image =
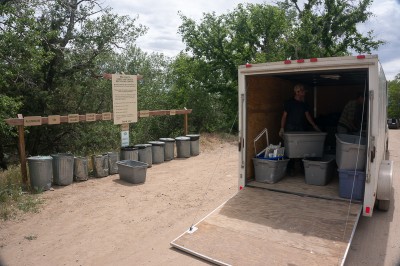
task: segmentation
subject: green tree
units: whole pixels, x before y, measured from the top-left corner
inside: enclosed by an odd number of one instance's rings
[[[13,138],[16,137],[16,131],[10,126],[5,123],[5,119],[13,117],[19,110],[21,108],[22,104],[19,99],[20,98],[15,98],[9,97],[5,95],[0,94],[0,168],[7,169],[7,163],[4,157],[5,147],[6,144],[12,143]]]
[[[175,106],[186,107],[193,110],[189,121],[189,131],[196,133],[204,131],[211,132],[224,130],[230,127],[233,121],[230,120],[227,115],[229,110],[224,110],[226,106],[225,100],[219,92],[210,92],[207,87],[203,85],[203,75],[208,66],[204,61],[194,59],[183,53],[180,53],[171,65],[173,81],[173,86],[169,93],[170,102],[174,102]]]
[[[349,55],[353,51],[360,53],[369,53],[377,48],[384,43],[382,40],[375,40],[373,30],[368,31],[365,35],[357,29],[357,25],[366,22],[373,14],[368,9],[374,0],[361,0],[357,1],[337,0],[326,0],[322,1],[316,0],[309,0],[305,2],[302,8],[298,5],[298,0],[286,0],[278,3],[279,6],[287,11],[289,16],[293,17],[294,20],[293,31],[289,39],[290,47],[289,54],[292,59]]]
[[[99,65],[97,59],[116,50],[123,50],[127,45],[135,42],[137,38],[146,32],[146,28],[136,22],[137,17],[120,16],[112,13],[110,8],[102,8],[100,1],[92,0],[47,1],[41,0],[31,1],[10,1],[0,6],[0,69],[4,74],[0,78],[0,84],[2,92],[11,97],[23,96],[22,101],[23,105],[21,111],[25,115],[43,115],[111,111],[111,88],[107,82],[98,78],[105,66]],[[27,148],[29,154],[36,154],[44,152],[46,148],[52,147],[64,149],[72,136],[73,130],[67,125],[55,127],[31,127],[27,135]],[[48,143],[49,147],[45,147],[44,143]]]
[[[374,39],[372,30],[365,35],[358,31],[357,25],[366,21],[372,14],[367,10],[373,0],[348,1],[342,0],[308,0],[301,9],[296,0],[285,0],[280,2],[275,6],[264,4],[240,4],[231,12],[218,16],[214,13],[205,13],[199,23],[181,14],[182,23],[179,30],[186,47],[189,58],[179,62],[176,66],[180,66],[184,61],[192,65],[186,69],[194,72],[185,74],[193,78],[190,85],[200,91],[207,92],[219,97],[224,104],[221,111],[227,112],[228,120],[232,120],[237,112],[237,66],[247,63],[255,63],[277,61],[289,58],[293,59],[349,55],[353,51],[360,53],[367,53],[378,48],[384,41]],[[180,85],[180,89],[189,90],[189,85]]]
[[[220,121],[220,125],[224,125],[228,129],[236,117],[237,109],[237,66],[249,62],[264,62],[268,60],[281,60],[285,59],[286,34],[288,33],[290,24],[286,18],[285,12],[277,7],[264,4],[249,4],[245,5],[239,4],[236,9],[232,12],[218,16],[214,13],[206,13],[198,25],[195,21],[181,14],[182,24],[178,30],[181,35],[186,46],[186,50],[193,59],[179,57],[176,66],[181,67],[183,63],[192,64],[185,70],[195,72],[187,75],[193,77],[190,84],[183,86],[178,84],[180,90],[190,87],[195,89],[205,96],[209,93],[214,100],[219,100],[222,108],[218,111],[225,113],[225,121]],[[202,111],[211,113],[213,109]]]
[[[388,118],[400,118],[400,73],[395,76],[395,79],[388,82]]]

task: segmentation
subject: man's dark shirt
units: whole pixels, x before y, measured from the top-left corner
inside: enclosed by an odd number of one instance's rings
[[[286,120],[285,131],[306,131],[306,120],[305,113],[309,111],[309,107],[306,103],[301,101],[297,101],[297,100],[293,98],[288,100],[287,100],[284,105],[284,111],[287,112],[287,116]]]

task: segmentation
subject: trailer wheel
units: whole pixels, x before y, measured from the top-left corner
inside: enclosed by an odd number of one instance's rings
[[[382,211],[388,211],[390,206],[390,200],[378,200],[378,209]]]

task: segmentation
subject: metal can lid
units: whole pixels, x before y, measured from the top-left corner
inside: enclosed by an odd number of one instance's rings
[[[178,137],[176,137],[175,140],[180,141],[189,141],[190,139],[190,137],[182,136]]]
[[[154,146],[164,146],[165,144],[165,142],[159,141],[149,141],[148,143],[153,145]]]
[[[137,144],[133,146],[139,149],[142,149],[153,146],[150,144]]]
[[[50,156],[30,156],[32,157],[28,157],[27,160],[34,161],[50,160],[54,159]]]
[[[190,138],[190,140],[194,141],[199,139],[200,137],[200,135],[198,134],[187,134],[189,135],[185,135]]]
[[[165,142],[175,142],[175,139],[173,138],[159,138],[160,141]]]

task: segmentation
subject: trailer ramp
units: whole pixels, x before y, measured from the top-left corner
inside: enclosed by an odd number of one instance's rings
[[[257,188],[246,187],[194,226],[193,230],[188,230],[179,237],[171,242],[172,246],[213,263],[223,265],[342,265],[347,254],[355,228],[362,210],[361,204],[351,204],[347,202],[302,196],[278,192]]]

